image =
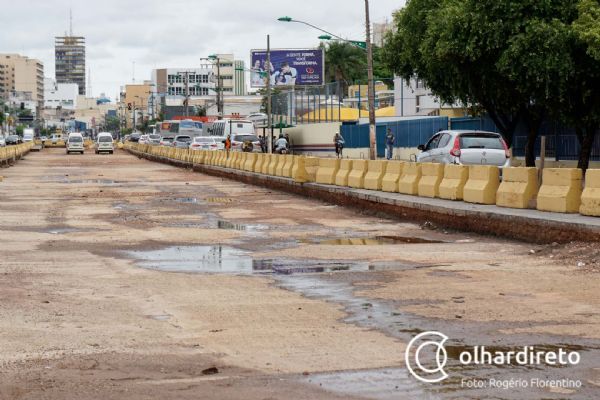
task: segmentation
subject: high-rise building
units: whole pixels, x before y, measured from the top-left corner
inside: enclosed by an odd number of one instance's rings
[[[85,37],[68,35],[68,36],[55,37],[55,75],[57,83],[76,83],[78,86],[78,91],[80,95],[86,95],[86,82]]]
[[[237,96],[243,96],[247,95],[246,82],[246,76],[245,65],[244,61],[240,60],[235,60],[234,63],[235,68],[234,73],[234,85],[235,83],[234,94]]]
[[[5,99],[9,97],[10,92],[29,93],[28,97],[30,97],[32,101],[36,102],[38,107],[43,107],[44,99],[44,73],[43,64],[41,61],[17,54],[0,54],[0,96],[4,97]]]

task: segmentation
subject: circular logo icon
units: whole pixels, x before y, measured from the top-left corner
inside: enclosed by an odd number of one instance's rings
[[[428,383],[434,383],[439,382],[447,378],[448,376],[443,369],[447,362],[447,353],[444,344],[449,338],[445,335],[436,331],[429,331],[418,334],[410,341],[405,351],[405,359],[406,365],[412,375],[420,381]]]
[[[306,72],[309,74],[313,74],[314,72],[314,68],[310,67],[308,67],[307,69],[306,67]]]

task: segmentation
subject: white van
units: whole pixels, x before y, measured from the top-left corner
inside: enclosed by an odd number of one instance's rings
[[[69,134],[66,145],[66,153],[68,154],[72,152],[78,152],[84,155],[84,142],[82,134],[77,132],[74,132]]]
[[[95,153],[98,154],[101,152],[109,152],[110,154],[114,154],[114,146],[112,134],[108,132],[100,132],[97,136],[95,146]]]
[[[253,135],[255,134],[255,128],[253,122],[248,120],[222,119],[224,120],[218,120],[208,124],[204,124],[203,136],[208,136],[215,137],[216,141],[220,142],[226,139],[227,136],[231,134],[238,135],[242,134]]]
[[[23,132],[23,142],[32,142],[34,139],[35,133],[34,129],[30,128],[25,128]]]

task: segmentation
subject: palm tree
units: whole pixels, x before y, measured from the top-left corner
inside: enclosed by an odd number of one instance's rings
[[[363,50],[347,42],[334,41],[327,44],[325,48],[325,61],[326,69],[325,73],[327,81],[332,82],[339,82],[342,93],[346,93],[346,89],[350,82],[366,78],[366,56]]]

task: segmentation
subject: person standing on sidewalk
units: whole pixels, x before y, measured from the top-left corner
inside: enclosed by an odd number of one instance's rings
[[[387,133],[385,137],[386,149],[386,158],[387,160],[391,160],[393,156],[393,149],[395,142],[395,137],[391,129],[387,128]]]
[[[231,137],[232,136],[228,135],[225,140],[224,142],[224,146],[226,151],[226,155],[228,159],[231,147]]]

